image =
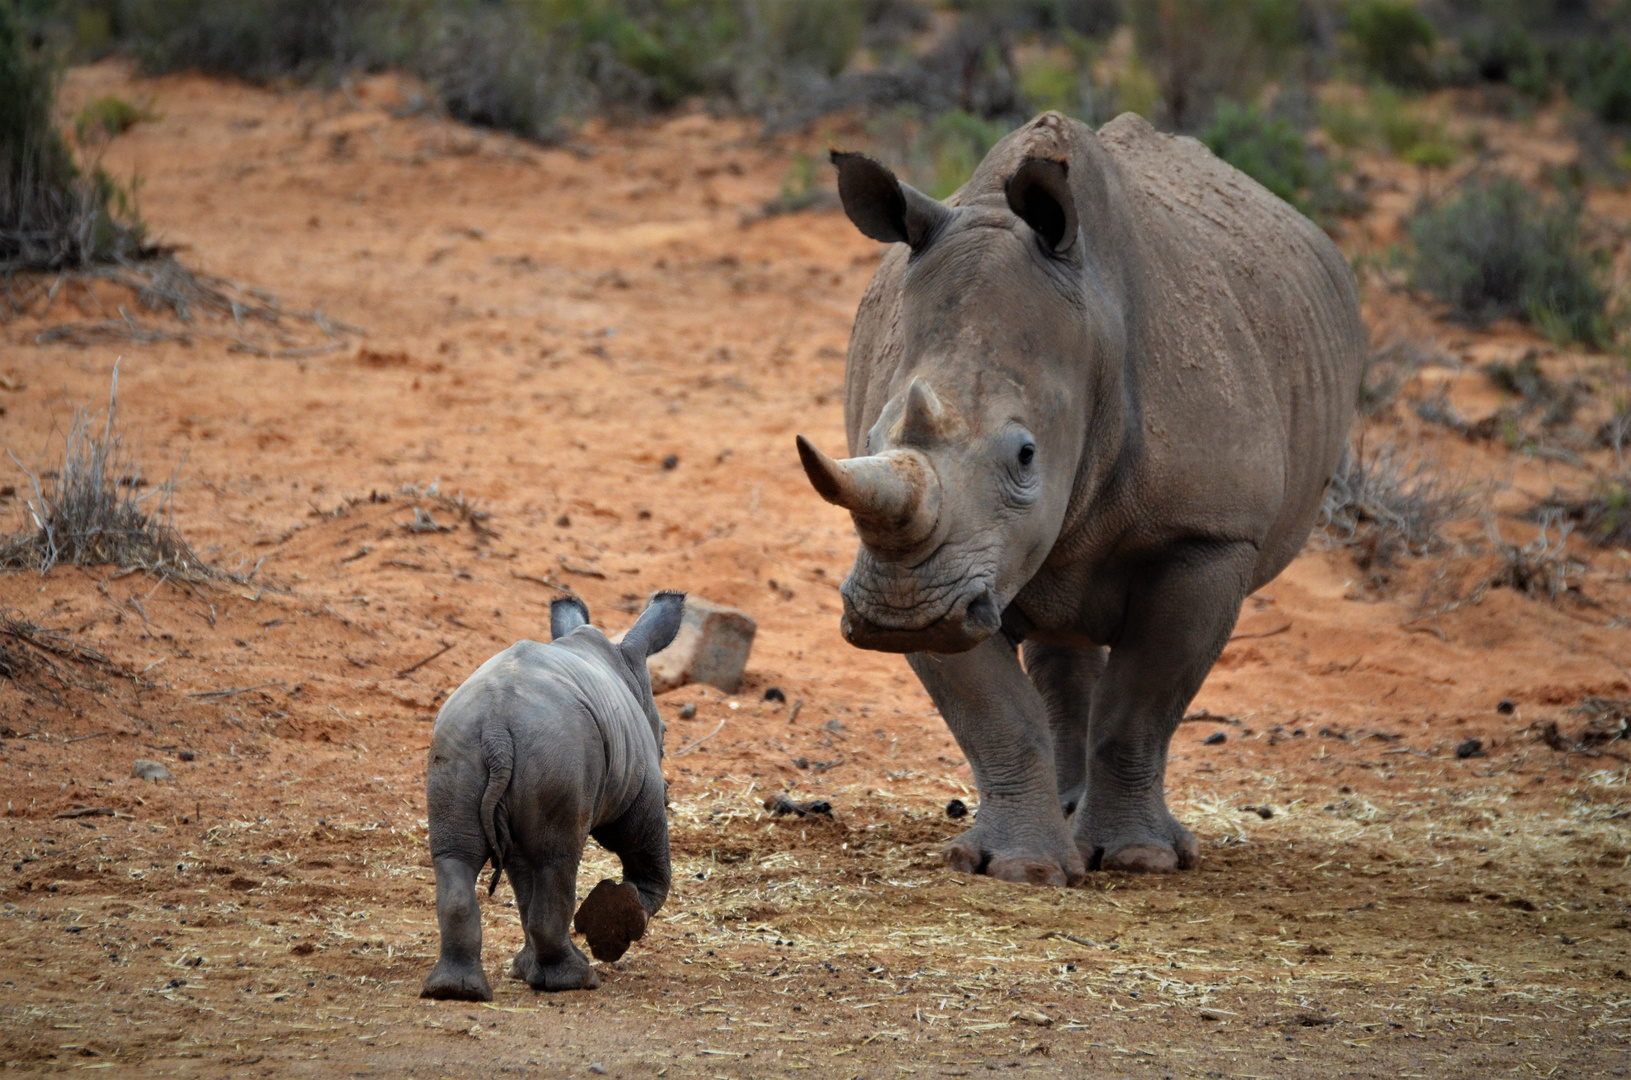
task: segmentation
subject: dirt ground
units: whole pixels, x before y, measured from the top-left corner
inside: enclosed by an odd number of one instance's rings
[[[1624,753],[1556,751],[1537,733],[1578,728],[1583,698],[1631,698],[1631,554],[1574,547],[1590,564],[1555,603],[1489,584],[1494,555],[1468,551],[1360,570],[1350,552],[1320,539],[1245,608],[1232,641],[1176,738],[1169,783],[1175,811],[1202,839],[1203,867],[1171,878],[1096,874],[1078,890],[1032,889],[946,871],[947,800],[975,801],[967,765],[900,657],[855,651],[839,638],[837,589],[855,547],[847,517],[813,494],[792,451],[796,432],[837,453],[849,321],[880,252],[833,210],[764,218],[796,144],[762,142],[752,124],[694,113],[631,129],[593,126],[570,148],[546,149],[425,116],[389,77],[330,93],[265,90],[189,77],[140,80],[108,63],[70,73],[63,107],[114,91],[163,114],[114,142],[105,161],[116,175],[140,174],[143,215],[184,260],[326,316],[269,327],[152,314],[114,286],[36,282],[27,314],[0,324],[0,442],[34,468],[75,406],[103,401],[117,359],[121,418],[151,482],[177,469],[176,524],[202,554],[250,583],[187,587],[99,566],[0,577],[0,605],[105,654],[117,667],[58,656],[1,683],[0,1060],[20,1074],[106,1068],[121,1076],[657,1076],[1608,1077],[1631,1069],[1630,803]],[[653,589],[678,587],[748,610],[760,624],[747,682],[734,698],[689,686],[666,694],[676,888],[646,937],[590,991],[546,996],[498,976],[521,941],[507,885],[484,902],[492,1005],[421,1002],[416,995],[437,947],[422,784],[430,724],[441,698],[481,661],[518,638],[543,636],[556,585],[577,590],[607,629],[623,629]],[[1540,355],[1555,376],[1600,371],[1608,358],[1556,350],[1510,325],[1479,333],[1437,322],[1377,272],[1367,279],[1366,312],[1378,340],[1419,341],[1449,357],[1410,376],[1476,419],[1500,402],[1470,361]],[[1515,455],[1392,411],[1366,430],[1434,455],[1487,495],[1494,527],[1519,544],[1536,534],[1507,514],[1556,485],[1583,485],[1592,454]],[[1383,241],[1420,178],[1377,166],[1376,213],[1344,236],[1352,255]],[[770,818],[761,800],[778,791],[831,800],[834,818]],[[9,529],[28,480],[8,458],[0,466]],[[1489,145],[1531,161],[1539,126]],[[134,758],[161,760],[173,780],[129,779]],[[580,895],[615,865],[596,849],[580,876]]]

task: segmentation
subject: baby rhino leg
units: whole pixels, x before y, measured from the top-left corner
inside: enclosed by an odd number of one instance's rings
[[[434,859],[440,932],[440,957],[423,986],[420,997],[445,1000],[492,1001],[493,995],[481,965],[481,918],[475,888],[479,866],[453,855]]]
[[[587,959],[570,940],[569,930],[575,897],[576,874],[581,851],[557,853],[533,866],[514,862],[510,871],[519,879],[525,874],[529,883],[530,901],[524,914],[526,946],[516,960],[517,974],[536,990],[555,991],[596,988],[600,982]]]

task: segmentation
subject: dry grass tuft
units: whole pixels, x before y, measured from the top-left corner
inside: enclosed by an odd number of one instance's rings
[[[1531,597],[1543,597],[1554,601],[1574,587],[1572,583],[1585,569],[1585,564],[1569,555],[1566,543],[1573,530],[1573,524],[1550,513],[1541,519],[1539,534],[1527,544],[1519,545],[1505,542],[1492,520],[1486,526],[1492,545],[1501,558],[1501,566],[1487,582],[1492,587],[1509,588]]]
[[[108,565],[145,570],[165,577],[196,581],[222,576],[202,561],[172,526],[170,508],[173,478],[140,495],[136,490],[144,484],[137,467],[126,452],[122,434],[117,431],[117,371],[115,367],[107,409],[103,416],[78,408],[65,438],[63,460],[53,469],[36,474],[25,469],[33,485],[33,497],[27,501],[27,525],[20,531],[0,539],[0,568],[46,571],[59,564]]]
[[[1442,528],[1467,510],[1469,499],[1466,493],[1442,475],[1438,463],[1409,456],[1391,441],[1367,455],[1363,443],[1340,463],[1329,484],[1321,512],[1321,522],[1328,536],[1353,549],[1365,563],[1385,566],[1400,554],[1423,555],[1445,544]]]

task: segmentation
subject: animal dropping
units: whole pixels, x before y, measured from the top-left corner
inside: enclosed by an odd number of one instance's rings
[[[489,1001],[494,997],[481,963],[481,917],[475,889],[482,867],[492,861],[491,894],[503,873],[509,875],[526,938],[508,973],[538,990],[593,989],[600,980],[567,931],[575,923],[598,960],[620,959],[666,900],[671,878],[664,778],[660,770],[664,724],[655,706],[647,662],[673,640],[682,622],[685,594],[659,591],[618,644],[590,624],[588,608],[575,596],[551,603],[551,644],[523,640],[488,661],[451,695],[437,717],[429,750],[427,810],[441,940],[440,957],[421,989],[425,998]],[[581,852],[590,836],[621,859],[624,882],[601,881],[572,917]]]

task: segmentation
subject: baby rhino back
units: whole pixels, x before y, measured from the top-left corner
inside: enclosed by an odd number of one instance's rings
[[[476,877],[489,859],[496,868],[488,891],[496,889],[501,871],[513,888],[528,940],[509,972],[541,991],[597,986],[598,977],[570,939],[578,863],[589,835],[621,858],[624,882],[602,882],[579,909],[576,921],[598,959],[617,959],[665,900],[670,878],[665,799],[660,766],[662,727],[651,693],[645,658],[673,640],[683,612],[683,594],[660,592],[621,643],[614,644],[588,622],[588,610],[574,598],[552,604],[550,644],[522,641],[487,661],[448,699],[433,729],[427,785],[431,853],[435,867],[442,952],[421,993],[425,997],[491,1001],[491,990],[480,964],[480,911],[474,893]]]

